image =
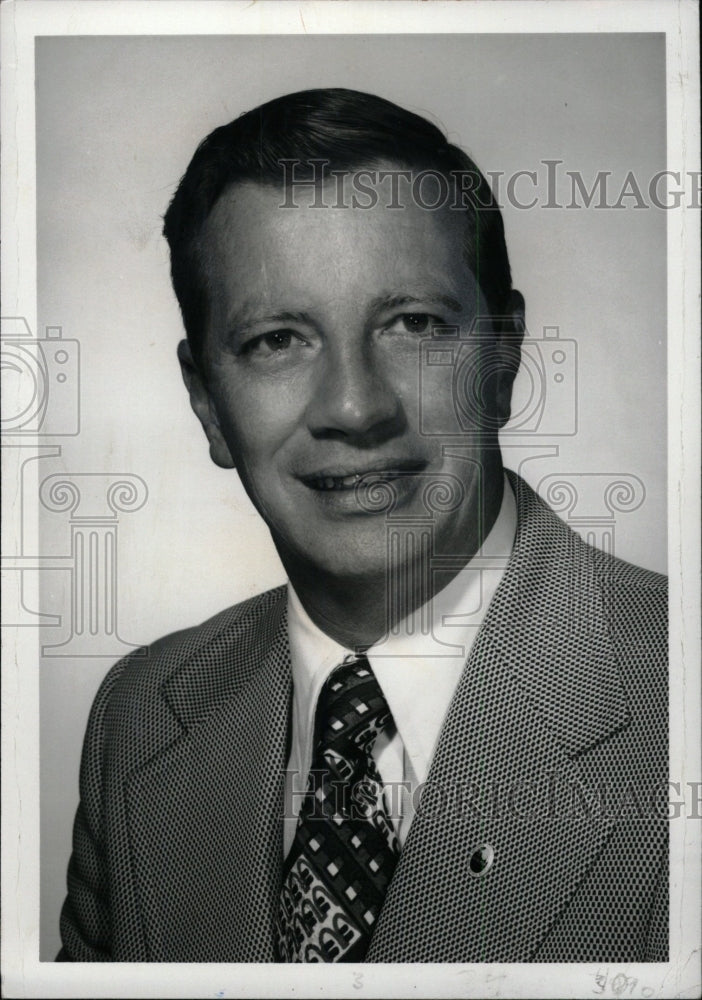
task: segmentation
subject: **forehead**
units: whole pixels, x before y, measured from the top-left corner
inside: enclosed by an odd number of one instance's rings
[[[248,182],[233,185],[224,192],[215,205],[201,233],[200,245],[211,291],[225,288],[232,294],[240,284],[259,291],[274,287],[280,292],[304,287],[337,295],[346,291],[377,288],[378,283],[395,285],[419,280],[473,282],[463,254],[466,229],[465,214],[445,206],[433,211],[415,203],[409,191],[406,197],[395,197],[391,208],[388,194],[365,177],[362,184],[378,193],[377,199],[353,191],[354,175],[346,178],[343,192],[335,179],[328,182],[320,189],[301,188],[295,195],[294,204],[283,207],[286,200],[282,189]]]

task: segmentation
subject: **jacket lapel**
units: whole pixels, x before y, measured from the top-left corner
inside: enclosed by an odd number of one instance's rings
[[[204,646],[163,686],[162,695],[185,727],[185,736],[158,753],[127,781],[127,802],[133,865],[151,961],[270,961],[273,957],[273,916],[281,877],[282,849],[283,777],[287,753],[286,740],[291,684],[284,596],[280,595],[254,626],[236,628]]]
[[[443,727],[418,814],[414,819],[374,935],[366,961],[522,962],[530,960],[612,833],[613,823],[599,814],[592,789],[583,786],[575,757],[627,724],[628,710],[613,651],[591,552],[517,477],[511,477],[518,503],[519,524],[513,555],[472,650]],[[487,843],[494,851],[494,865],[481,878],[471,874],[469,861],[476,848]]]

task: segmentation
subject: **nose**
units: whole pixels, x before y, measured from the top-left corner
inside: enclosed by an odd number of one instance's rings
[[[371,444],[392,436],[400,430],[404,420],[401,399],[392,383],[385,359],[374,357],[372,348],[367,345],[346,343],[329,347],[320,369],[306,413],[309,430],[316,437],[332,437],[345,439],[361,444]]]

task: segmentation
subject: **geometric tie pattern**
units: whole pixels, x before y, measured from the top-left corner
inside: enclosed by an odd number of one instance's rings
[[[277,960],[284,962],[352,962],[363,961],[399,855],[399,846],[386,806],[381,779],[371,755],[378,734],[393,723],[391,713],[366,657],[348,658],[331,673],[320,693],[315,722],[315,746],[307,789],[302,803],[293,844],[286,859],[276,929]]]

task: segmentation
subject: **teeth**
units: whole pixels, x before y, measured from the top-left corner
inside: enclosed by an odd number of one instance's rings
[[[353,487],[361,478],[360,474],[354,474],[344,477],[325,477],[315,481],[315,488],[326,490],[347,489]]]
[[[320,490],[336,490],[349,489],[355,486],[363,478],[369,480],[373,477],[380,480],[385,480],[396,477],[400,473],[388,471],[386,472],[357,473],[342,477],[323,477],[313,481],[314,488]]]
[[[354,474],[341,478],[343,479],[337,481],[340,485],[347,488],[355,485],[361,478],[360,474]]]

